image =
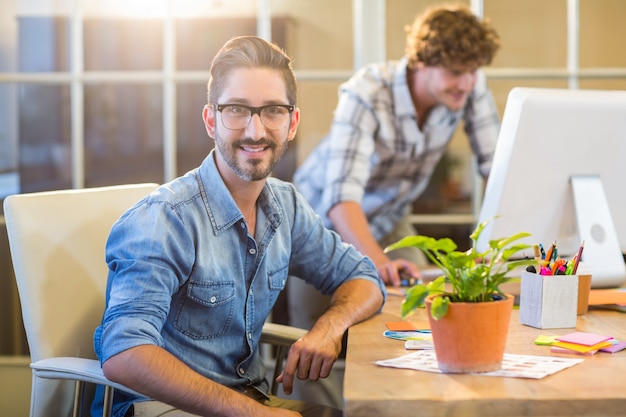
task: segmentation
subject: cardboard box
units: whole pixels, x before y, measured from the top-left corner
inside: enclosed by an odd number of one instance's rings
[[[563,328],[575,328],[577,319],[578,289],[578,275],[563,275],[545,276],[523,271],[521,281],[520,306],[520,320],[522,324],[542,329]]]

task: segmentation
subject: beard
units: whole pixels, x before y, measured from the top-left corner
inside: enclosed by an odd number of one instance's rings
[[[231,142],[223,140],[216,130],[215,135],[215,142],[217,149],[226,163],[239,178],[250,182],[263,180],[269,176],[276,165],[288,149],[288,139],[281,144],[275,142],[264,138],[259,140],[244,139]],[[238,153],[242,147],[247,145],[252,146],[262,146],[271,154],[269,158],[249,158],[241,163]]]

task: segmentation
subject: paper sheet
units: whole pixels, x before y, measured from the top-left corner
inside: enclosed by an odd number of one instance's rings
[[[505,353],[502,364],[502,369],[497,371],[473,374],[476,375],[540,379],[575,365],[583,361],[584,359],[565,358],[557,357],[527,355],[507,354]],[[419,351],[388,360],[383,360],[375,362],[378,365],[388,367],[411,369],[430,372],[442,373],[437,364],[435,352],[431,350],[419,350]]]

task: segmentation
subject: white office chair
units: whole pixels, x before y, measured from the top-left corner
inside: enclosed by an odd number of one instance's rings
[[[26,333],[31,356],[32,382],[30,417],[57,416],[77,416],[88,410],[95,384],[106,385],[104,416],[110,416],[113,389],[132,390],[105,379],[93,350],[93,332],[100,322],[104,308],[107,268],[104,258],[106,241],[112,225],[123,212],[158,186],[157,184],[134,184],[86,189],[53,191],[8,196],[4,203],[5,218]],[[304,330],[273,324],[266,324],[262,342],[278,345],[275,376],[282,370],[282,358],[292,343],[304,334]],[[276,393],[276,384],[271,390]]]

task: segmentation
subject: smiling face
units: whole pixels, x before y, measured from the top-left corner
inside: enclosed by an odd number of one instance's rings
[[[250,182],[264,180],[272,171],[288,147],[288,142],[294,138],[299,121],[299,111],[297,107],[291,114],[290,122],[283,129],[271,130],[265,128],[258,115],[253,115],[249,123],[245,128],[237,130],[228,130],[221,121],[222,114],[213,107],[209,105],[204,108],[203,117],[208,134],[216,141],[217,166],[226,181],[238,179]],[[285,82],[279,71],[266,68],[252,68],[242,67],[233,70],[229,75],[216,104],[239,104],[256,107],[272,104],[290,104],[287,98]]]
[[[465,105],[470,94],[476,82],[476,69],[468,67],[460,67],[446,68],[442,66],[426,66],[422,64],[418,64],[413,76],[418,78],[415,84],[416,88],[412,93],[417,96],[417,101],[426,102],[433,106],[440,104],[445,105],[449,110],[456,111],[461,110]]]

